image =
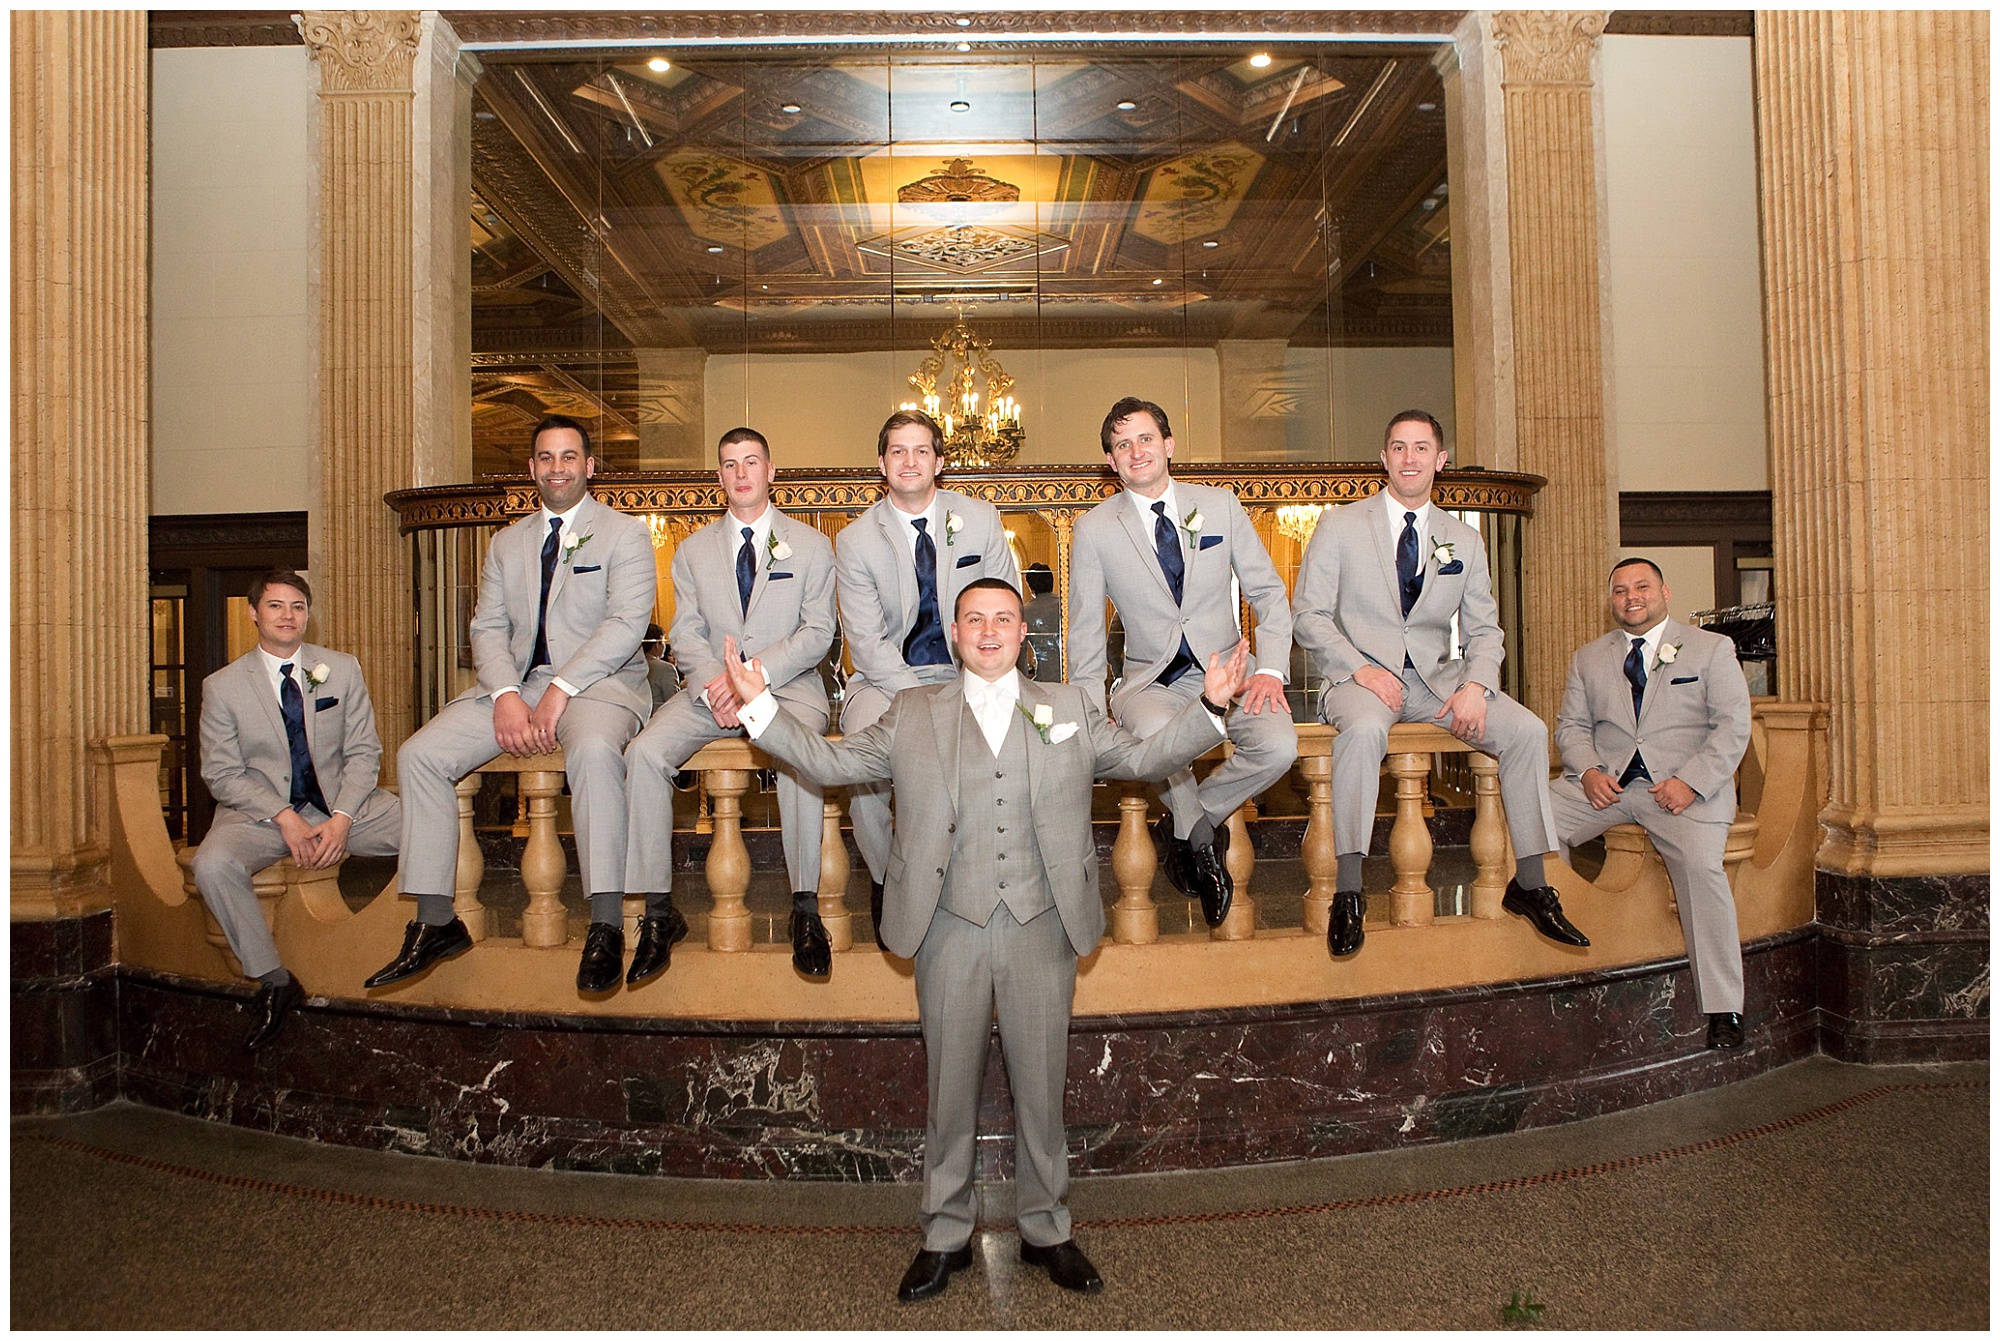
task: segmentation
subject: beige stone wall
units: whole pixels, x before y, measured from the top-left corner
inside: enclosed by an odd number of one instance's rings
[[[1757,14],[1758,119],[1773,476],[1781,693],[1831,704],[1831,796],[1819,866],[1851,874],[1905,875],[1989,870],[1990,530],[1988,18],[1984,12],[1778,13]]]
[[[11,20],[12,613],[10,833],[13,917],[71,916],[108,902],[109,814],[88,766],[87,741],[143,732],[147,722],[147,165],[148,73],[146,15],[137,11],[16,11]]]

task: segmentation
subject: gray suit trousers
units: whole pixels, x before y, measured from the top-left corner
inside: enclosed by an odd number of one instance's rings
[[[201,843],[192,864],[197,889],[223,931],[246,976],[254,978],[281,967],[280,956],[253,889],[253,875],[289,854],[288,846],[275,824],[251,821],[240,812],[220,808],[215,823]],[[366,821],[357,821],[349,831],[347,851],[354,856],[384,856],[396,854],[401,825],[399,804],[394,799]],[[308,805],[300,816],[315,826],[329,817]]]
[[[1617,823],[1636,823],[1645,829],[1668,869],[1700,1008],[1704,1013],[1741,1012],[1744,998],[1741,950],[1736,911],[1722,862],[1731,822],[1670,814],[1659,806],[1642,780],[1627,786],[1613,805],[1601,811],[1591,808],[1577,779],[1561,778],[1549,784],[1565,861],[1572,846],[1598,836]]]
[[[849,819],[872,882],[883,883],[892,838],[891,787],[888,782],[849,786]],[[854,735],[872,725],[886,713],[894,696],[865,681],[850,690],[843,704],[840,727],[843,735]],[[910,667],[920,684],[940,684],[958,680],[959,672],[955,665]]]
[[[672,889],[672,777],[695,751],[711,741],[744,735],[743,728],[722,727],[692,691],[669,698],[625,750],[628,843],[626,851],[624,891],[632,893],[666,893]],[[824,790],[787,765],[778,764],[777,794],[786,863],[793,892],[818,891]],[[813,731],[823,732],[828,719],[825,710],[787,700],[784,709]]]
[[[1275,709],[1252,715],[1235,706],[1229,713],[1224,724],[1235,751],[1197,786],[1191,766],[1175,771],[1161,786],[1162,800],[1174,816],[1176,837],[1186,838],[1204,813],[1225,819],[1246,801],[1262,793],[1286,774],[1297,757],[1297,731],[1288,715]],[[1143,740],[1157,733],[1203,691],[1202,675],[1190,671],[1172,685],[1150,684],[1122,700],[1120,725]]]
[[[1023,1242],[1046,1247],[1071,1238],[1071,1216],[1063,1203],[1068,1181],[1063,1109],[1070,1018],[1078,959],[1054,907],[1020,925],[1002,903],[983,928],[939,908],[913,961],[928,1064],[929,1099],[920,1221],[927,1251],[952,1251],[968,1243],[976,1222],[974,1184],[976,1126],[990,1030],[997,1015],[1008,1080],[1014,1097],[1017,1223]]]
[[[494,737],[492,700],[483,697],[456,699],[405,741],[398,752],[398,777],[404,807],[399,887],[404,894],[452,895],[455,884],[459,827],[456,782],[501,753]],[[564,754],[584,893],[622,892],[627,842],[623,747],[640,728],[639,716],[625,707],[578,696],[567,704],[557,727],[557,737]],[[535,671],[519,692],[532,709],[552,679],[550,668]]]
[[[1327,687],[1321,698],[1322,716],[1339,731],[1332,744],[1332,786],[1336,853],[1366,853],[1369,845],[1390,726],[1398,722],[1447,725],[1435,716],[1444,705],[1412,668],[1402,670],[1403,710],[1397,715],[1369,690],[1353,680]],[[1485,734],[1472,746],[1498,759],[1501,796],[1516,857],[1552,852],[1557,846],[1555,821],[1549,798],[1548,729],[1540,719],[1507,695],[1496,692],[1487,702]]]

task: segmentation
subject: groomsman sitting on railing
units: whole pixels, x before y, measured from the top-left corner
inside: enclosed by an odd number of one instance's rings
[[[1708,1016],[1707,1045],[1732,1049],[1743,1045],[1743,972],[1735,906],[1722,860],[1737,806],[1734,775],[1750,739],[1751,715],[1747,684],[1731,640],[1668,618],[1669,591],[1659,568],[1646,558],[1627,558],[1613,568],[1609,584],[1610,610],[1619,628],[1578,650],[1570,667],[1556,732],[1565,775],[1550,787],[1564,852],[1620,823],[1638,823],[1668,866],[1700,1007]]]
[[[470,932],[452,910],[459,834],[457,781],[500,753],[524,757],[561,749],[570,786],[583,887],[590,900],[591,936],[622,939],[620,920],[626,846],[624,746],[651,713],[646,663],[639,646],[658,588],[649,528],[588,496],[595,463],[583,425],[553,414],[535,429],[529,468],[543,506],[495,535],[484,562],[470,635],[478,682],[405,741],[397,757],[405,813],[398,888],[417,897],[417,914],[396,957],[364,984],[372,989],[411,977],[472,946]]]
[[[645,895],[645,911],[626,982],[635,985],[667,969],[672,945],[687,934],[687,924],[671,899],[672,777],[704,743],[742,733],[738,701],[723,670],[724,638],[732,638],[766,665],[777,695],[798,719],[823,732],[830,708],[818,668],[834,637],[834,547],[818,530],[779,512],[768,500],[775,473],[767,442],[759,432],[744,426],[725,433],[718,446],[718,473],[727,513],[678,545],[671,565],[675,604],[670,641],[690,672],[690,690],[667,700],[626,751],[628,820],[625,890]],[[785,854],[794,897],[790,926],[795,968],[812,977],[830,973],[831,945],[817,910],[823,806],[822,788],[789,768],[780,768],[776,786]],[[585,954],[583,990],[600,991],[615,987],[621,964],[599,938]]]
[[[1379,775],[1392,723],[1436,722],[1470,745],[1499,759],[1501,793],[1517,863],[1501,904],[1559,943],[1587,947],[1589,940],[1569,922],[1545,876],[1544,857],[1557,846],[1547,782],[1548,730],[1539,718],[1498,689],[1504,642],[1481,536],[1431,503],[1432,480],[1448,463],[1442,428],[1430,413],[1411,409],[1393,417],[1380,455],[1389,479],[1380,495],[1324,512],[1302,558],[1293,605],[1293,633],[1326,681],[1320,712],[1338,731],[1331,747],[1337,873],[1328,932],[1329,948],[1336,957],[1357,952],[1363,941],[1362,865],[1372,832]]]

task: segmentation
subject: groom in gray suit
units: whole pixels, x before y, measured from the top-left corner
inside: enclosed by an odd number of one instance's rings
[[[646,720],[651,707],[645,658],[638,648],[656,596],[657,580],[648,527],[589,497],[595,463],[584,426],[565,416],[550,415],[537,424],[529,467],[543,506],[495,535],[484,560],[470,634],[477,681],[404,742],[397,756],[405,812],[399,889],[417,897],[417,914],[395,959],[365,981],[370,988],[404,980],[471,946],[471,936],[452,909],[459,833],[456,781],[502,752],[521,758],[562,748],[570,788],[583,887],[590,900],[590,946],[612,941],[622,958],[621,900],[626,850],[624,746]]]
[[[1183,894],[1200,897],[1208,926],[1221,924],[1234,893],[1225,863],[1229,815],[1287,773],[1297,755],[1297,739],[1285,693],[1291,647],[1291,612],[1284,583],[1235,495],[1227,490],[1175,481],[1168,471],[1176,444],[1164,409],[1134,396],[1117,400],[1101,424],[1101,446],[1124,488],[1076,522],[1068,596],[1071,677],[1102,711],[1107,654],[1105,597],[1116,607],[1125,632],[1124,662],[1110,712],[1127,729],[1144,738],[1174,718],[1196,694],[1206,657],[1239,641],[1238,599],[1248,600],[1255,615],[1255,670],[1227,727],[1234,753],[1197,786],[1190,768],[1171,775],[1162,791],[1167,810],[1156,831],[1169,878]]]
[[[1239,642],[1226,661],[1213,654],[1199,697],[1145,741],[1110,723],[1075,686],[1026,680],[1015,669],[1025,630],[1019,592],[1001,578],[971,582],[958,597],[951,630],[964,672],[957,680],[903,691],[877,723],[834,744],[778,708],[756,663],[725,658],[750,733],[764,748],[831,786],[892,779],[898,808],[882,932],[887,949],[913,959],[928,1066],[928,1106],[922,1212],[924,1244],[900,1283],[899,1298],[907,1302],[935,1295],[972,1259],[976,1111],[995,1014],[1015,1105],[1017,1206],[1022,1261],[1044,1268],[1058,1286],[1088,1293],[1102,1288],[1102,1280],[1071,1237],[1062,1108],[1077,957],[1095,949],[1105,924],[1089,815],[1093,777],[1157,778],[1212,747],[1222,736],[1221,710],[1241,686],[1248,650]]]
[[[1328,937],[1334,956],[1356,953],[1363,941],[1362,867],[1372,831],[1379,773],[1392,723],[1431,721],[1499,761],[1501,793],[1517,867],[1503,898],[1503,908],[1529,918],[1542,933],[1566,945],[1587,946],[1589,940],[1564,917],[1556,891],[1546,883],[1544,858],[1557,844],[1547,785],[1548,732],[1540,719],[1498,689],[1504,644],[1482,539],[1476,531],[1431,504],[1432,481],[1448,460],[1441,425],[1424,410],[1397,413],[1388,426],[1381,457],[1388,479],[1380,495],[1323,512],[1301,562],[1294,602],[1294,634],[1326,681],[1320,712],[1338,730],[1331,751],[1337,873]]]
[[[257,1020],[245,1043],[253,1052],[271,1041],[305,993],[283,965],[252,888],[253,874],[288,855],[301,870],[326,869],[350,852],[371,857],[396,853],[400,822],[399,800],[377,786],[381,750],[369,695],[355,657],[303,642],[312,595],[305,579],[291,571],[272,571],[253,581],[247,595],[259,646],[204,680],[199,731],[201,776],[218,803],[217,814],[192,863],[196,885],[246,974],[261,983],[251,1009]]]
[[[885,482],[884,496],[836,536],[837,595],[842,635],[854,670],[845,687],[840,729],[856,734],[880,718],[897,692],[920,685],[947,683],[958,679],[945,626],[960,590],[979,578],[998,577],[1018,586],[1018,573],[998,511],[985,501],[935,486],[945,462],[942,429],[928,414],[915,410],[891,413],[878,433],[878,465]],[[851,787],[849,811],[856,841],[871,875],[871,917],[880,943],[883,892],[892,828],[887,785]]]
[[[1700,1008],[1708,1017],[1707,1043],[1710,1048],[1736,1048],[1743,1043],[1743,978],[1735,908],[1722,861],[1736,806],[1734,775],[1749,742],[1751,719],[1748,688],[1731,640],[1667,617],[1670,592],[1658,567],[1646,558],[1626,558],[1613,568],[1609,583],[1610,610],[1619,628],[1580,649],[1571,663],[1555,736],[1563,760],[1563,777],[1550,786],[1563,852],[1621,822],[1642,825],[1666,864],[1675,894]]]
[[[645,912],[626,982],[635,985],[667,968],[671,946],[687,934],[687,923],[671,901],[672,777],[695,751],[710,741],[742,733],[738,702],[724,673],[724,638],[731,638],[768,665],[777,697],[814,730],[824,731],[830,711],[818,668],[835,634],[833,546],[816,528],[780,513],[768,501],[775,472],[765,437],[741,426],[726,433],[718,444],[718,475],[728,512],[677,546],[671,567],[675,601],[671,641],[690,676],[690,690],[666,701],[626,750],[628,845],[625,867],[627,892],[645,894]],[[784,851],[794,893],[790,927],[795,968],[814,977],[830,972],[830,944],[816,907],[824,795],[819,785],[781,767],[776,784]],[[618,961],[612,958],[600,989],[615,985]]]

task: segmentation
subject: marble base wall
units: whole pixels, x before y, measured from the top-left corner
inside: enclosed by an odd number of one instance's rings
[[[1826,1054],[1850,1062],[1885,1063],[1985,1059],[1990,1049],[1990,875],[1891,877],[1849,876],[1820,871],[1815,874],[1822,1046]]]
[[[112,912],[107,910],[81,917],[12,923],[10,942],[10,1009],[13,1112],[50,1113],[82,1111],[100,1106],[118,1097],[119,1063]]]

